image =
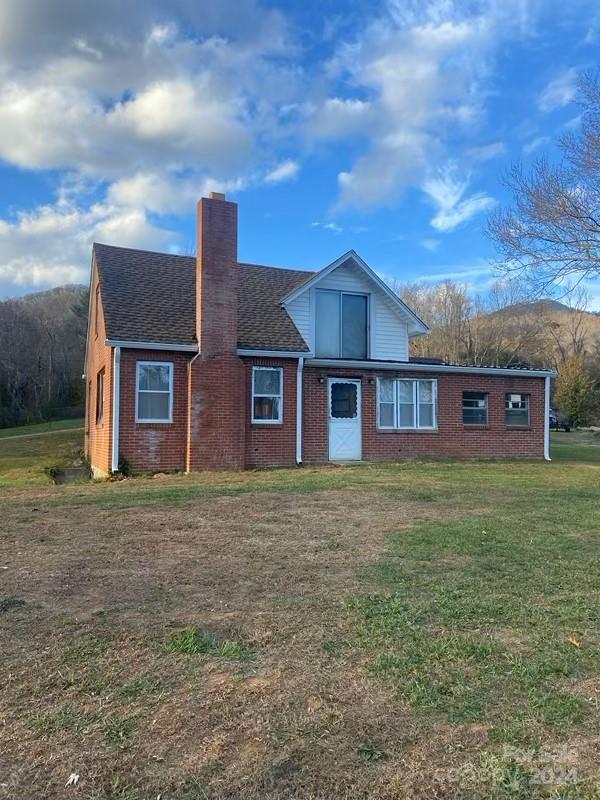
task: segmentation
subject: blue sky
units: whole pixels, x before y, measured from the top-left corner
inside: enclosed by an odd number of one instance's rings
[[[484,292],[493,279],[493,247],[483,232],[488,211],[507,200],[499,179],[512,161],[557,154],[553,141],[579,123],[575,92],[578,71],[597,64],[600,24],[597,2],[540,0],[428,0],[264,2],[253,0],[107,0],[85,3],[74,0],[4,0],[0,7],[0,298],[67,283],[88,281],[91,241],[189,253],[195,244],[195,200],[211,189],[223,190],[240,204],[239,260],[308,269],[320,268],[352,247],[379,273],[403,282],[454,278]],[[600,309],[600,288],[591,285],[592,304]]]

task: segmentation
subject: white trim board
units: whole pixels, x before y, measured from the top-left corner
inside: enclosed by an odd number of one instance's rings
[[[240,348],[236,351],[238,356],[252,357],[295,358],[309,358],[313,356],[313,353],[306,351],[289,351],[267,350],[244,348]]]
[[[114,473],[118,472],[119,458],[120,411],[120,365],[121,353],[120,349],[117,345],[113,351],[113,399],[112,422],[112,458],[111,471]]]
[[[198,353],[198,347],[195,345],[177,344],[173,343],[145,342],[126,340],[106,339],[104,343],[108,346],[115,347],[117,346],[122,348],[131,349],[175,351],[190,352]]]

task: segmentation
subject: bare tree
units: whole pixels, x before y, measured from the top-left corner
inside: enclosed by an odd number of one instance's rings
[[[83,401],[82,371],[87,317],[87,290],[82,287],[64,287],[19,298],[0,302],[0,426],[62,414],[67,407],[80,407]]]
[[[499,268],[508,276],[518,276],[526,281],[535,295],[542,296],[554,284],[570,280],[580,281],[600,274],[600,72],[582,73],[579,81],[581,114],[581,126],[578,132],[564,135],[558,142],[563,158],[555,165],[545,157],[538,159],[528,173],[520,163],[513,166],[504,181],[513,197],[513,207],[494,211],[488,220],[488,232],[500,252]]]
[[[549,336],[553,344],[553,357],[554,367],[559,370],[566,361],[573,357],[580,358],[583,363],[587,355],[588,345],[591,333],[590,326],[591,315],[588,310],[588,295],[583,286],[579,286],[569,292],[569,308],[562,313],[553,313],[550,307],[542,312],[542,318]]]

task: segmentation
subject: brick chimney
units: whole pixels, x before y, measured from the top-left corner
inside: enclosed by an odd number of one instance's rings
[[[244,367],[237,353],[237,204],[226,200],[223,194],[213,192],[198,202],[198,232],[196,270],[196,331],[200,353],[190,364],[188,379],[188,420],[186,464],[188,471],[211,468],[223,468],[240,469],[244,467],[246,413]]]
[[[202,198],[198,204],[196,278],[196,333],[202,356],[206,357],[225,352],[236,352],[237,344],[237,204],[226,200],[224,194],[211,192],[208,198]]]

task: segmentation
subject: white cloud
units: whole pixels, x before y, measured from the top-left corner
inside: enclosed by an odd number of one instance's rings
[[[533,139],[527,143],[523,147],[523,152],[528,155],[549,142],[550,142],[550,137],[546,136],[538,136]]]
[[[426,283],[434,283],[449,280],[465,283],[470,286],[477,286],[481,287],[492,284],[497,278],[493,265],[483,260],[479,260],[471,265],[450,265],[442,268],[436,267],[436,271],[417,276],[418,281]]]
[[[331,221],[327,222],[314,221],[311,226],[317,228],[330,231],[334,233],[339,234],[343,232],[343,228],[334,222]]]
[[[147,218],[144,212],[134,208],[125,208],[109,204],[96,203],[83,210],[70,202],[61,200],[54,204],[41,206],[28,213],[20,212],[14,220],[0,220],[0,285],[43,288],[67,283],[88,282],[92,241],[117,242],[123,246],[159,249],[165,247],[175,237],[171,232],[154,226]]]
[[[345,138],[354,133],[363,130],[371,112],[371,104],[367,101],[355,98],[348,98],[333,97],[325,99],[323,103],[310,109],[309,113],[310,117],[308,127],[308,134],[318,139],[335,139],[341,137]]]
[[[569,104],[575,97],[577,93],[577,77],[578,73],[577,69],[573,67],[563,71],[552,80],[551,80],[540,94],[538,98],[538,108],[543,112],[549,112],[555,109],[563,107]]]
[[[429,238],[425,238],[420,241],[420,244],[422,247],[430,252],[436,252],[439,248],[440,244],[440,240],[436,239]]]
[[[125,4],[116,0],[106,0],[90,15],[84,7],[65,0],[39,4],[38,0],[5,0],[0,7],[0,158],[27,169],[68,169],[105,179],[122,179],[138,171],[195,169],[228,180],[273,159],[271,141],[282,100],[293,101],[301,83],[291,65],[295,50],[289,41],[284,18],[280,11],[261,8],[254,0],[207,0],[200,5],[194,0],[175,0],[166,7],[160,0],[132,0]]]
[[[437,230],[444,232],[450,231],[483,211],[490,209],[495,203],[493,198],[481,191],[463,199],[469,183],[469,176],[462,178],[458,176],[458,166],[451,161],[438,176],[427,179],[422,186],[423,190],[433,203],[437,210],[429,223]]]
[[[475,146],[468,149],[467,154],[475,161],[485,161],[504,155],[506,152],[506,146],[503,142],[499,141],[485,145]]]
[[[166,6],[161,0],[104,0],[91,15],[86,5],[57,0],[49,4],[33,0],[8,0],[0,4],[0,159],[24,169],[59,171],[58,201],[0,220],[0,281],[21,286],[53,285],[62,281],[86,278],[89,267],[90,243],[94,237],[120,244],[153,247],[173,245],[171,234],[149,220],[148,214],[188,214],[198,197],[210,190],[237,191],[249,186],[291,179],[299,171],[299,163],[290,160],[271,168],[281,141],[279,114],[284,101],[292,105],[303,96],[294,60],[296,54],[282,12],[261,7],[256,0],[174,0]],[[79,182],[87,187],[85,196],[76,189]]]
[[[270,184],[280,183],[297,177],[301,166],[296,161],[290,160],[286,160],[265,175],[264,179],[265,183]]]
[[[431,166],[447,158],[445,141],[450,130],[454,138],[472,139],[470,158],[480,160],[495,157],[505,150],[499,142],[476,149],[486,98],[485,82],[491,73],[491,62],[501,41],[529,32],[530,16],[523,13],[520,0],[500,4],[490,0],[469,4],[444,0],[425,2],[389,1],[386,11],[371,21],[355,41],[341,44],[330,65],[330,72],[348,87],[354,99],[330,98],[315,109],[314,129],[341,138],[349,124],[353,133],[361,132],[369,141],[368,149],[338,175],[341,205],[361,208],[394,202],[404,187],[421,183]],[[476,205],[485,203],[483,198],[470,199],[461,210],[463,214],[472,214]]]

